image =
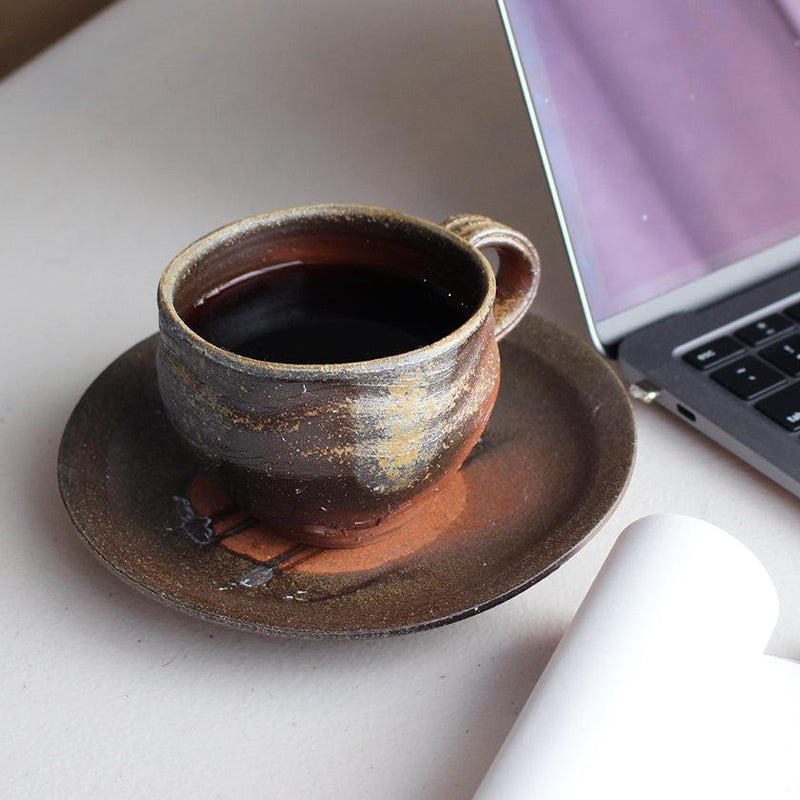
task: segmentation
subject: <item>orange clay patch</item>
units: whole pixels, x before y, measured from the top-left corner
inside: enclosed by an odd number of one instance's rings
[[[304,574],[333,574],[373,570],[411,555],[454,528],[453,523],[460,517],[466,502],[466,486],[463,473],[457,472],[421,499],[414,515],[398,529],[376,542],[356,548],[342,549],[307,548],[285,563],[285,567]],[[188,498],[199,515],[210,516],[226,510],[213,525],[214,532],[220,536],[246,519],[249,515],[232,505],[232,498],[217,480],[205,473],[199,473],[192,482],[187,491]],[[296,542],[274,534],[265,523],[256,523],[243,531],[220,541],[219,545],[232,552],[259,562],[267,562],[296,546]]]

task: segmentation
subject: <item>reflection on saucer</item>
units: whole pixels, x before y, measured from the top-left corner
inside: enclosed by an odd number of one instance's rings
[[[446,480],[421,499],[415,514],[396,531],[375,542],[357,548],[329,549],[298,545],[293,541],[273,533],[266,524],[253,520],[234,504],[224,487],[211,475],[201,472],[192,481],[186,491],[187,498],[198,517],[208,519],[209,540],[230,551],[262,564],[271,563],[283,556],[281,568],[307,574],[339,574],[373,570],[411,555],[458,528],[456,524],[464,509],[466,498],[464,475],[461,471]]]

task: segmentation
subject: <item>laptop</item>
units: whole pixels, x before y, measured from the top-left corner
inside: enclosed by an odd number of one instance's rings
[[[617,361],[635,399],[661,405],[798,496],[800,490],[800,0],[530,0],[499,0],[500,9],[594,346]]]

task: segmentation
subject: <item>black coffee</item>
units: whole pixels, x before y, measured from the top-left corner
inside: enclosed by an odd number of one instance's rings
[[[267,361],[302,364],[341,363],[374,359],[403,353],[429,344],[449,334],[466,321],[471,312],[444,290],[427,281],[388,268],[364,265],[295,263],[270,267],[249,273],[207,294],[183,315],[187,324],[206,340],[220,347],[244,356]]]

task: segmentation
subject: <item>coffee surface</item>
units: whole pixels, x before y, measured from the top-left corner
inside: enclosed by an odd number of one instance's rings
[[[248,273],[208,293],[182,315],[186,323],[203,338],[217,346],[241,355],[265,361],[298,364],[348,363],[396,355],[428,345],[448,335],[468,319],[470,310],[441,288],[424,279],[390,268],[372,265],[295,263],[269,267]]]

